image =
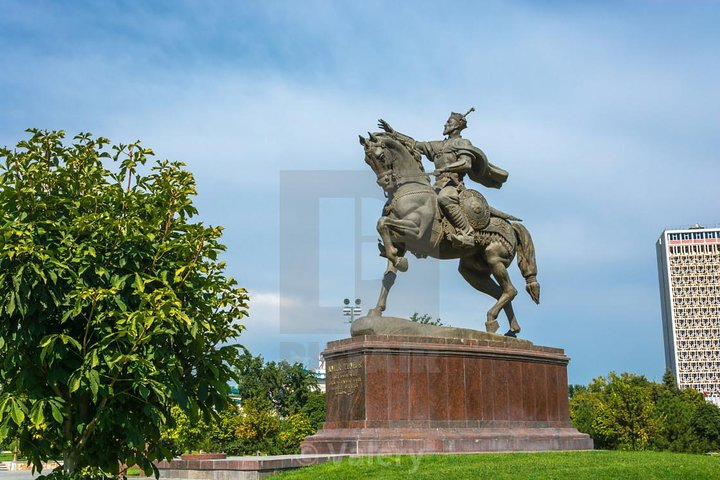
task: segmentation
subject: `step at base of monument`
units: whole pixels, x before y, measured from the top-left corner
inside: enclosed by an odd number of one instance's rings
[[[572,428],[484,428],[480,429],[468,428],[449,429],[445,428],[427,429],[404,428],[400,429],[384,428],[367,428],[365,429],[327,429],[305,439],[301,447],[302,454],[359,454],[363,455],[384,454],[468,453],[522,451],[571,450],[587,450],[593,448],[592,438]]]

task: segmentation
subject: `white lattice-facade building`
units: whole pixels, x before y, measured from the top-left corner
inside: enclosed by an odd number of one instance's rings
[[[673,373],[679,388],[693,388],[704,394],[708,400],[720,406],[720,228],[706,228],[697,225],[684,230],[665,230],[657,243],[658,268],[660,285],[666,365]]]

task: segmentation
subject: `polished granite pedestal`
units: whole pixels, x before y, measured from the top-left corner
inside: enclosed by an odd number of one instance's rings
[[[327,407],[326,420],[322,429],[305,440],[300,448],[304,454],[400,454],[511,451],[574,450],[592,449],[593,443],[589,436],[578,432],[569,420],[567,370],[568,359],[562,349],[534,345],[528,341],[487,334],[486,339],[470,338],[463,339],[393,335],[360,335],[329,343],[325,351]]]

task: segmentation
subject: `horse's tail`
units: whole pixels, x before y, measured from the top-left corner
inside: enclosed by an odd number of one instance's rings
[[[536,304],[539,304],[540,290],[540,286],[536,279],[537,269],[535,250],[531,235],[524,225],[517,223],[511,223],[518,241],[517,252],[517,260],[518,266],[522,274],[526,281],[526,290]]]

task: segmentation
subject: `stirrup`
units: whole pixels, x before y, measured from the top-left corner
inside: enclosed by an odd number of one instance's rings
[[[473,236],[462,234],[453,234],[449,236],[454,248],[472,248],[475,244],[475,240]]]

